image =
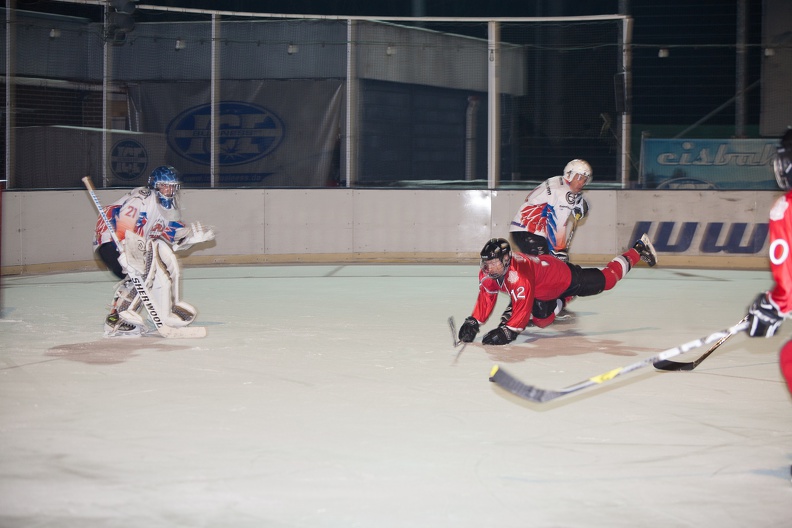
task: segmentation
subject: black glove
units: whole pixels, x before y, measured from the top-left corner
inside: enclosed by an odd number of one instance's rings
[[[461,341],[467,343],[472,342],[479,331],[479,322],[471,316],[466,318],[459,331],[458,336]]]
[[[488,345],[505,345],[513,341],[517,337],[518,333],[511,330],[505,326],[499,326],[499,327],[485,334],[482,340],[483,344]]]
[[[551,250],[551,254],[560,260],[564,262],[569,262],[569,256],[567,251],[565,250]]]
[[[575,201],[572,211],[573,216],[578,220],[582,219],[587,215],[589,208],[587,201],[579,194]]]
[[[779,312],[777,308],[769,299],[767,293],[761,293],[748,309],[748,321],[749,325],[748,332],[749,336],[754,337],[772,337],[775,333],[783,321],[784,317]]]

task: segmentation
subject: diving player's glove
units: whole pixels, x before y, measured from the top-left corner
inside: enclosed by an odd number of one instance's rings
[[[479,331],[479,322],[473,317],[471,316],[466,318],[459,331],[458,336],[461,341],[467,343],[472,342]]]
[[[486,345],[505,345],[513,341],[519,334],[516,332],[503,325],[483,335],[482,343]]]

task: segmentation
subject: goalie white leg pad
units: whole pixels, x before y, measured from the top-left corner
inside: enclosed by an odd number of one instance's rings
[[[197,314],[197,310],[191,305],[182,300],[173,304],[171,313],[166,316],[166,320],[170,326],[179,327],[186,326],[193,322]]]
[[[129,309],[118,313],[119,317],[125,322],[133,325],[141,327],[145,327],[145,321],[140,314],[135,311]]]
[[[117,284],[114,292],[114,296],[112,304],[112,311],[124,311],[132,302],[136,298],[137,294],[131,281],[127,279],[124,279]]]
[[[151,265],[146,280],[152,302],[161,316],[164,324],[173,327],[184,327],[192,323],[197,315],[197,310],[193,306],[179,298],[180,265],[176,256],[168,244],[160,240],[156,240],[151,243],[152,258]]]

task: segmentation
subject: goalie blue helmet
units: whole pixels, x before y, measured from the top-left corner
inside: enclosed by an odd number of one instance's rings
[[[511,248],[509,242],[502,238],[493,238],[486,243],[480,254],[481,258],[480,266],[483,272],[491,278],[498,279],[504,276],[511,262]]]
[[[169,209],[177,207],[176,202],[176,197],[181,185],[180,174],[173,166],[161,166],[154,169],[150,175],[148,182],[148,187],[156,192],[159,202],[164,208]]]
[[[774,173],[778,184],[781,189],[786,190],[792,189],[792,127],[786,131],[777,148],[776,156],[774,160]]]

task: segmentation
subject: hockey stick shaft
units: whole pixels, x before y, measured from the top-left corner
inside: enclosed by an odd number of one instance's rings
[[[206,328],[198,327],[190,329],[182,328],[175,328],[165,325],[154,306],[148,291],[141,277],[137,274],[128,270],[128,274],[152,322],[163,337],[204,337]],[[85,176],[82,180],[88,191],[120,255],[124,253],[124,248],[116,232],[95,192],[95,189],[89,176]]]
[[[569,233],[566,240],[565,246],[565,250],[568,251],[575,233],[578,223],[578,218],[577,216],[573,216],[573,222]]]
[[[729,333],[720,339],[714,344],[702,355],[694,361],[690,362],[678,362],[667,360],[658,361],[653,365],[656,369],[668,371],[690,371],[694,369],[730,338],[736,334],[734,333]],[[749,316],[745,316],[739,323],[747,322]]]
[[[452,342],[454,347],[458,346],[463,342],[460,340],[458,340],[457,335],[455,323],[453,316],[451,316],[448,320],[449,325],[452,337]]]
[[[508,391],[525,399],[539,403],[543,403],[592,386],[604,383],[617,377],[654,363],[685,353],[695,348],[708,344],[748,328],[748,322],[744,320],[726,330],[715,332],[706,337],[694,340],[661,352],[653,356],[626,366],[617,368],[559,390],[548,390],[525,384],[495,364],[490,374],[490,381],[494,382]]]

